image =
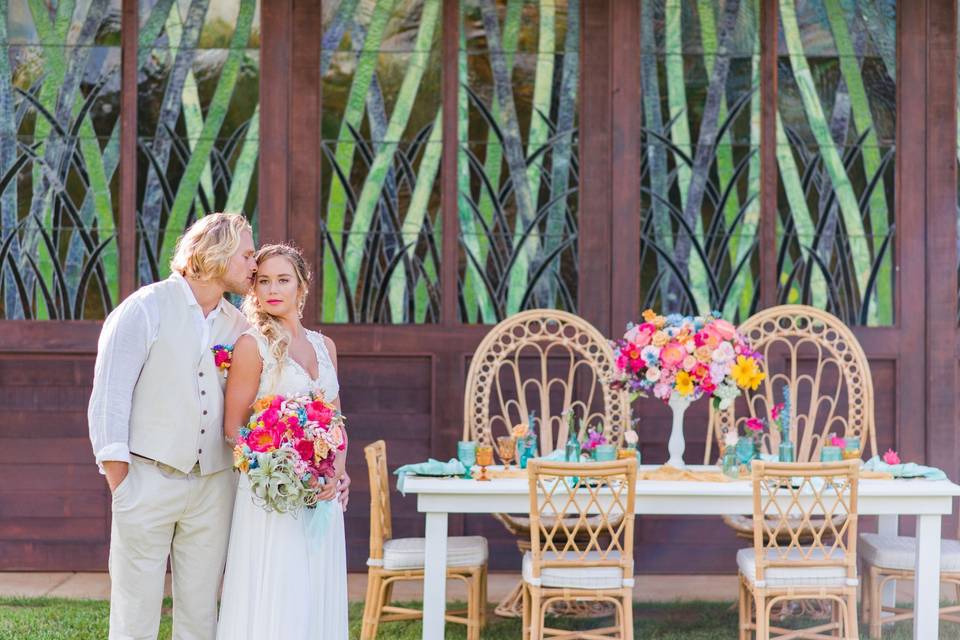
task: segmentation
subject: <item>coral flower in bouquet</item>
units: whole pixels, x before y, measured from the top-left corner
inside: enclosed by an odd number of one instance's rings
[[[713,397],[719,409],[727,408],[743,389],[756,390],[765,376],[761,366],[761,357],[731,323],[719,317],[718,312],[705,316],[660,315],[649,309],[642,313],[643,323],[628,325],[623,337],[613,342],[615,357],[615,372],[611,382],[614,387],[630,391],[632,398],[653,396],[667,402],[675,394],[692,401],[704,396]]]
[[[321,479],[333,477],[336,452],[346,449],[346,436],[343,415],[319,393],[289,398],[280,395],[266,396],[257,400],[253,406],[253,413],[247,425],[241,428],[234,450],[234,467],[247,474],[254,499],[264,508],[271,511],[296,513],[304,507],[316,505],[321,487]]]

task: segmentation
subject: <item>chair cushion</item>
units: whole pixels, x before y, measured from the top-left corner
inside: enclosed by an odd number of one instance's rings
[[[384,556],[381,564],[380,560],[368,560],[368,565],[375,566],[381,566],[385,569],[392,570],[423,569],[425,562],[425,538],[397,538],[389,540],[384,543]],[[447,567],[481,566],[486,563],[488,558],[488,547],[486,538],[479,536],[465,536],[461,537],[450,537],[447,541]]]
[[[546,587],[584,589],[616,589],[633,586],[633,571],[625,578],[621,567],[543,567],[539,580],[539,586]],[[532,552],[526,552],[523,557],[522,568],[522,574],[525,581],[533,585],[538,585],[538,581],[533,575]],[[584,556],[584,562],[595,562],[601,559],[599,552],[591,551]],[[558,555],[554,552],[544,552],[543,557],[547,560],[555,560]],[[607,555],[607,560],[618,560],[620,556],[619,552],[612,552]]]
[[[767,567],[763,581],[756,581],[756,562],[754,548],[740,549],[736,557],[740,572],[754,585],[760,587],[813,587],[830,586],[841,587],[858,585],[857,579],[847,579],[846,568],[834,566]],[[799,549],[791,549],[786,557],[790,560],[802,561],[803,559]],[[809,559],[824,559],[823,550],[815,549]],[[768,553],[768,557],[779,557],[779,552],[771,549]],[[843,557],[843,552],[839,550],[832,555],[838,559]]]
[[[859,539],[861,557],[869,564],[882,568],[911,571],[915,569],[916,549],[916,538],[907,536],[890,536],[873,533],[861,533]],[[941,543],[940,570],[944,572],[960,572],[960,540],[950,539],[942,539]]]

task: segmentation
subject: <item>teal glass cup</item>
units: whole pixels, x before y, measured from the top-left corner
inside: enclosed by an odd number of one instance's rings
[[[821,454],[820,458],[821,462],[839,462],[843,459],[840,447],[831,445],[826,445],[821,448]]]
[[[599,462],[609,461],[613,461],[617,459],[617,447],[613,444],[598,444],[594,450],[594,459]]]
[[[464,479],[471,479],[471,469],[476,463],[476,452],[477,444],[473,441],[461,441],[457,443],[457,455],[458,459],[465,467]]]

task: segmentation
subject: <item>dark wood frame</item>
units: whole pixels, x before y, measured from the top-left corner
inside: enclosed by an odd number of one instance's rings
[[[902,0],[898,6],[895,325],[888,327],[854,329],[874,367],[878,396],[889,409],[880,445],[896,447],[905,458],[938,465],[957,478],[957,401],[960,342],[957,327],[956,171],[956,5],[950,0]],[[638,0],[583,0],[581,41],[579,303],[581,314],[606,334],[614,334],[639,313],[639,168],[641,160],[640,9]],[[449,458],[461,433],[464,380],[470,356],[489,327],[461,323],[457,316],[458,242],[456,206],[458,0],[443,0],[443,154],[441,174],[442,244],[440,321],[429,325],[321,325],[317,295],[306,320],[336,339],[343,374],[417,363],[428,375],[429,414],[424,441],[392,449],[392,465],[428,456]],[[264,0],[262,7],[261,100],[261,159],[259,177],[260,242],[293,239],[318,265],[321,242],[317,213],[322,207],[320,188],[320,53],[321,9],[318,0]],[[65,534],[47,540],[10,513],[23,513],[36,496],[24,482],[7,486],[27,487],[23,494],[0,491],[0,569],[104,570],[109,533],[109,498],[105,485],[98,485],[90,454],[82,446],[57,458],[39,454],[37,473],[83,477],[82,488],[67,487],[59,526],[78,516],[70,496],[98,499],[98,507],[85,506],[84,536]],[[649,572],[730,571],[737,542],[716,519],[690,526],[689,520],[645,518],[638,526],[638,569]],[[16,367],[30,386],[45,386],[38,362],[72,363],[87,372],[75,384],[88,386],[100,322],[0,322],[0,367]],[[122,95],[119,242],[122,296],[135,287],[136,91]],[[761,306],[775,304],[777,173],[773,144],[761,145]],[[761,9],[762,136],[768,141],[775,138],[777,1],[764,0]],[[366,551],[366,475],[360,454],[349,463],[354,482],[352,505],[347,515],[351,569],[362,570]],[[451,518],[450,533],[481,533],[491,538],[495,568],[516,568],[512,539],[491,518]],[[637,405],[646,460],[656,462],[666,440],[666,410],[651,403]],[[137,2],[122,0],[122,75],[124,86],[136,86]],[[423,525],[412,500],[395,499],[398,535],[421,534]],[[360,385],[343,390],[347,415],[364,411],[373,388]],[[70,443],[82,442],[87,430],[76,406],[63,407],[71,417]],[[388,433],[372,427],[354,433],[353,450]],[[0,381],[0,394],[24,393],[24,387]],[[687,435],[694,458],[700,437],[690,429]],[[101,525],[90,528],[90,514],[99,514]],[[0,451],[8,437],[0,426]],[[38,429],[37,444],[49,442]],[[705,543],[704,527],[709,527],[711,543]]]

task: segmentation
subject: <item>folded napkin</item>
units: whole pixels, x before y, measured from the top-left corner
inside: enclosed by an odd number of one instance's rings
[[[424,462],[404,465],[395,470],[394,474],[398,476],[397,483],[397,488],[400,493],[404,495],[404,482],[407,475],[442,476],[448,476],[463,475],[466,469],[462,463],[456,458],[451,458],[448,462],[444,462],[431,458]]]
[[[919,465],[915,463],[907,463],[890,465],[882,461],[878,456],[874,456],[863,465],[862,469],[867,471],[884,472],[892,474],[894,478],[924,478],[930,480],[947,480],[946,474],[938,468]]]

